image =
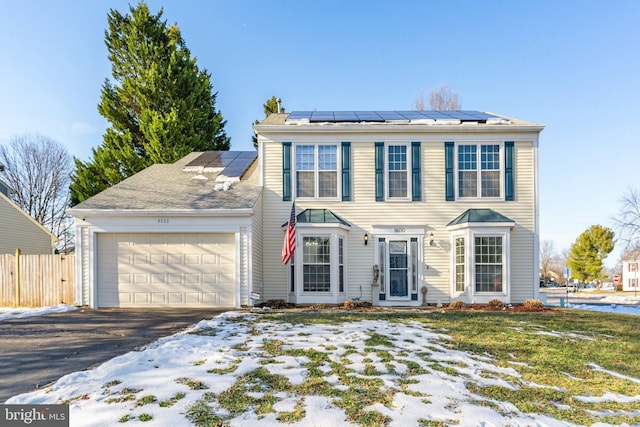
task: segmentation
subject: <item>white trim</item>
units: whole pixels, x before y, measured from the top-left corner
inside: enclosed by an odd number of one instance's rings
[[[379,238],[384,239],[385,248],[384,277],[385,283],[381,283],[379,288],[376,286],[373,290],[374,293],[373,298],[377,305],[384,306],[417,306],[421,304],[421,294],[420,289],[425,283],[423,279],[424,249],[424,228],[420,227],[413,227],[401,232],[393,232],[394,229],[404,227],[384,226],[374,226],[372,230],[372,236],[370,239],[374,245],[374,264],[381,265],[380,257],[378,248]],[[405,241],[407,245],[407,297],[391,297],[390,293],[389,274],[389,242],[392,241]],[[418,257],[417,264],[417,272],[415,272],[417,280],[417,290],[418,300],[412,300],[412,296],[413,292],[411,280],[413,266],[411,262],[411,238],[417,238],[417,251],[415,255]],[[380,300],[378,295],[382,293],[385,295],[385,300]],[[384,233],[385,230],[391,232]],[[384,288],[384,292],[379,291]]]
[[[452,225],[453,226],[447,226],[446,229],[452,231],[470,228],[494,228],[505,227],[512,228],[515,226],[515,222],[511,221],[509,222],[505,221],[503,222],[470,222]]]
[[[383,174],[384,182],[384,202],[412,202],[412,183],[411,142],[384,142]],[[406,166],[405,175],[407,187],[407,194],[403,197],[391,197],[389,194],[390,187],[389,182],[389,175],[391,171],[389,168],[389,146],[405,146]]]
[[[76,296],[74,304],[76,306],[82,306],[84,297],[83,292],[83,272],[82,263],[83,259],[86,255],[83,249],[82,234],[82,228],[76,224],[74,227],[75,238],[76,256],[76,270],[75,274],[76,278]]]
[[[460,299],[467,303],[487,303],[493,299],[499,299],[505,303],[511,303],[511,250],[510,246],[511,234],[511,227],[494,227],[485,225],[484,227],[472,227],[472,226],[451,230],[450,237],[450,247],[453,249],[450,251],[449,266],[450,273],[449,281],[450,295],[452,299]],[[492,237],[490,236],[502,237],[502,256],[503,276],[502,291],[496,292],[476,292],[475,287],[475,268],[476,264],[475,253],[475,237]],[[463,292],[456,291],[455,284],[455,239],[459,237],[464,237],[465,241],[465,288]]]
[[[422,237],[425,235],[426,226],[407,225],[372,225],[370,234],[374,235],[381,235],[378,237],[385,237],[385,235],[391,236],[395,236],[399,235],[417,237],[417,236]]]
[[[533,264],[532,271],[534,272],[532,285],[534,290],[534,299],[540,300],[539,274],[534,274],[539,272],[540,266],[539,260],[540,250],[540,223],[539,219],[540,215],[539,202],[539,176],[538,172],[539,166],[539,161],[538,138],[536,137],[533,141],[533,174],[534,186],[533,190],[534,208],[534,231]],[[514,177],[517,156],[516,155],[516,145],[514,142]]]
[[[73,208],[65,211],[78,219],[89,217],[104,217],[121,216],[125,217],[134,216],[157,216],[161,217],[188,216],[207,216],[211,217],[228,216],[249,216],[253,214],[253,208],[225,209],[79,209]]]
[[[300,304],[313,304],[317,303],[336,304],[342,303],[346,300],[348,291],[348,275],[345,273],[348,268],[348,242],[346,230],[337,226],[336,224],[332,227],[310,227],[298,228],[296,235],[296,260],[294,265],[295,283],[295,292],[291,294],[290,289],[291,285],[290,266],[287,264],[287,295],[294,299],[294,302]],[[304,291],[304,274],[303,237],[329,237],[330,253],[330,290],[327,292],[320,292]],[[339,292],[339,265],[338,261],[339,253],[339,248],[338,239],[343,238],[344,264],[345,271],[344,280],[344,292]]]
[[[456,201],[467,202],[505,202],[505,188],[504,141],[488,140],[478,140],[474,141],[454,142],[454,193]],[[481,148],[481,146],[499,145],[499,170],[486,170],[489,171],[498,171],[500,180],[499,186],[500,192],[500,196],[488,197],[479,196],[482,190]],[[475,170],[477,178],[477,192],[475,197],[462,197],[458,194],[460,190],[459,185],[459,146],[472,146],[476,145],[476,163],[477,169]]]
[[[370,132],[381,133],[419,133],[423,134],[444,132],[451,133],[508,133],[523,132],[535,134],[543,130],[545,125],[530,123],[503,125],[478,124],[477,126],[451,125],[444,124],[432,125],[405,123],[374,122],[360,123],[342,123],[314,123],[293,125],[289,124],[275,125],[270,124],[254,125],[254,130],[260,135],[273,135],[272,140],[281,140],[276,134],[309,133],[334,134],[353,133],[366,133]]]
[[[291,187],[292,195],[295,200],[308,201],[319,201],[336,202],[341,201],[342,195],[342,178],[341,169],[342,161],[341,144],[337,142],[297,142],[292,144],[291,162],[292,178]],[[336,197],[319,197],[319,189],[319,146],[336,146]],[[299,146],[312,146],[314,155],[314,166],[312,171],[308,170],[302,172],[314,172],[314,197],[306,197],[298,196],[297,191],[297,180],[298,172],[296,159],[297,151]]]

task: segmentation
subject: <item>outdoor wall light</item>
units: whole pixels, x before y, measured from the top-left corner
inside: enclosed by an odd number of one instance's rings
[[[430,234],[429,246],[433,246],[435,242],[434,239],[434,235],[432,231]]]
[[[369,237],[367,233],[365,233],[364,236],[364,245],[366,246],[368,243]]]

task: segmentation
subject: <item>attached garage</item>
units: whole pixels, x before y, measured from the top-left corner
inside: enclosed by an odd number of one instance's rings
[[[208,234],[127,234],[103,233],[97,235],[97,303],[99,307],[199,307],[203,306],[220,307],[232,307],[236,306],[235,273],[235,234],[212,233]]]
[[[173,164],[156,164],[88,199],[67,211],[75,217],[77,277],[77,305],[86,305],[93,308],[187,308],[191,307],[234,308],[251,305],[250,296],[255,287],[259,289],[262,275],[260,259],[262,224],[262,189],[257,180],[256,152],[210,152],[190,154]]]

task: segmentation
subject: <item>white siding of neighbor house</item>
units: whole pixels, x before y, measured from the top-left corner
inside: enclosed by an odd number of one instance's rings
[[[279,259],[285,231],[282,225],[287,221],[291,207],[291,201],[282,201],[282,141],[297,143],[330,142],[339,144],[343,141],[351,141],[352,201],[296,201],[297,212],[310,208],[327,208],[352,224],[346,243],[347,257],[347,298],[359,297],[362,285],[362,299],[372,301],[372,267],[374,263],[375,237],[372,233],[373,226],[424,227],[421,273],[422,283],[428,286],[427,302],[450,302],[451,276],[450,232],[445,228],[448,223],[466,210],[472,208],[489,208],[513,220],[516,224],[511,233],[511,302],[517,303],[534,297],[537,274],[535,266],[536,201],[535,186],[535,151],[537,147],[537,132],[507,133],[470,133],[452,134],[442,133],[408,134],[297,134],[270,136],[273,140],[260,136],[264,185],[263,198],[263,299],[287,299],[287,278],[286,269]],[[515,201],[473,201],[461,202],[445,201],[445,162],[444,141],[467,142],[495,142],[514,141]],[[374,141],[409,143],[413,141],[421,141],[421,154],[422,202],[375,202]],[[435,246],[428,245],[430,232],[434,234]],[[369,244],[365,246],[363,240],[364,233],[369,233]],[[292,182],[296,181],[292,167]],[[292,166],[294,162],[292,149]]]
[[[14,203],[3,194],[0,193],[0,253],[5,253],[14,254],[18,248],[25,254],[51,254],[54,250],[55,238],[32,218],[22,211],[20,207]]]

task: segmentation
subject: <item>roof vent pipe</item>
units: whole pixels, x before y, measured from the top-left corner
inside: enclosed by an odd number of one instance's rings
[[[277,113],[281,113],[282,112],[281,109],[281,98],[276,98],[277,106]]]

